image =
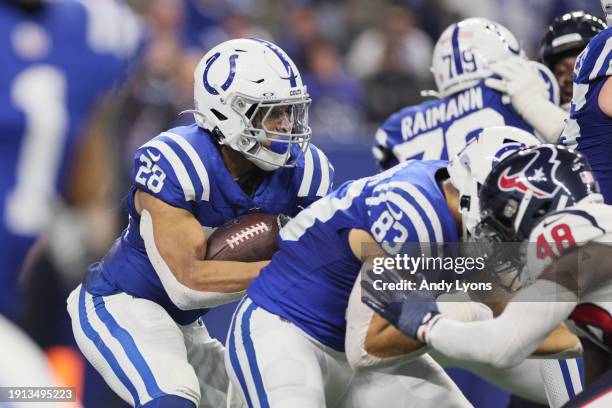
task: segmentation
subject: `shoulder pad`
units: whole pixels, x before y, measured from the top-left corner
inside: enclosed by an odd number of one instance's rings
[[[537,242],[538,238],[543,235],[548,238],[554,238],[560,234],[554,232],[566,228],[571,232],[571,238],[575,243],[583,244],[599,238],[612,232],[612,206],[601,203],[588,203],[590,204],[577,205],[558,211],[552,213],[544,218],[534,229],[530,235],[530,242]]]
[[[612,69],[609,64],[612,58],[612,28],[608,28],[601,32],[594,37],[583,51],[577,58],[574,70],[574,80],[576,83],[585,84],[604,77],[612,75]]]
[[[612,206],[601,203],[590,203],[586,204],[579,204],[553,213],[545,217],[534,229],[530,235],[529,243],[527,249],[527,273],[531,275],[531,279],[537,277],[552,261],[573,248],[595,241],[612,242]]]
[[[133,180],[135,187],[147,192],[174,206],[191,210],[192,203],[199,201],[208,201],[210,197],[210,182],[207,170],[200,154],[192,144],[182,135],[170,132],[164,132],[140,147],[136,152],[134,158],[135,162],[133,174]]]
[[[302,171],[296,171],[296,175],[298,182],[298,188],[297,197],[314,197],[319,198],[324,196],[331,192],[333,185],[334,168],[324,153],[311,143],[296,167],[296,170],[300,169]]]

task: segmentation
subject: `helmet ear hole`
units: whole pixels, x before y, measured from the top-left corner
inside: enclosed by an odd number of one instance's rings
[[[223,121],[227,120],[227,117],[217,110],[213,108],[210,109],[210,110],[215,116],[219,121]]]
[[[538,219],[550,212],[553,204],[552,200],[547,200],[546,202],[542,203],[536,211],[535,213]]]
[[[256,110],[258,105],[256,104],[252,104],[245,113],[245,115],[248,119],[252,119],[254,114]]]

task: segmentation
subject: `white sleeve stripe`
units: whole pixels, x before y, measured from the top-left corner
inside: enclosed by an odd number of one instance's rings
[[[324,153],[315,147],[318,156],[321,168],[321,182],[317,191],[315,195],[321,197],[327,194],[330,185],[329,172],[329,165],[328,160]]]
[[[592,80],[597,77],[598,74],[609,54],[612,49],[612,38],[608,38],[605,44],[596,61],[592,71],[589,76],[589,80]]]
[[[570,372],[571,385],[575,394],[579,394],[582,390],[582,383],[581,379],[580,372],[577,361],[574,359],[566,360],[566,365],[567,363],[569,374]]]
[[[398,187],[410,194],[412,197],[428,216],[434,231],[435,239],[429,242],[434,242],[443,243],[444,239],[442,227],[437,213],[429,201],[418,188],[409,183],[403,182],[389,182],[379,186],[387,188],[392,187]]]
[[[187,155],[191,161],[195,169],[203,189],[201,200],[208,201],[210,193],[210,185],[207,171],[200,157],[192,145],[187,142],[184,137],[170,132],[165,132],[161,134],[176,142]]]
[[[179,182],[184,193],[185,199],[187,201],[195,200],[195,190],[193,184],[185,167],[176,153],[172,149],[172,148],[162,141],[158,140],[151,140],[141,147],[150,147],[159,150],[170,164]]]
[[[383,194],[389,198],[387,199],[395,204],[404,212],[411,222],[414,227],[418,237],[418,242],[423,243],[432,242],[433,237],[429,237],[429,233],[423,220],[417,209],[409,202],[405,198],[398,194],[393,192],[388,192]]]
[[[379,205],[387,201],[392,203],[399,207],[400,209],[405,215],[407,217],[417,233],[419,243],[428,243],[432,242],[433,237],[430,236],[422,217],[414,206],[402,196],[392,191],[387,191],[375,196],[368,197],[366,200],[366,205],[371,206]]]
[[[279,233],[282,240],[287,241],[297,241],[310,228],[314,225],[317,220],[323,223],[327,222],[339,211],[343,211],[349,208],[365,187],[368,180],[366,177],[353,182],[350,184],[344,197],[340,198],[333,198],[328,196],[314,203],[305,210],[301,212],[281,229]]]
[[[388,140],[388,135],[386,131],[381,127],[376,131],[375,138],[376,142],[380,145],[384,147],[389,147],[387,146]]]
[[[298,191],[298,197],[304,197],[308,196],[308,195],[312,182],[314,167],[312,153],[310,148],[305,152],[304,157],[305,161],[304,166],[304,172],[302,180],[300,187]]]

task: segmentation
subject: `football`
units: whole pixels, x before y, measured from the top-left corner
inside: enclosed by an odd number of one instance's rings
[[[278,249],[276,241],[276,235],[279,230],[279,216],[275,214],[251,213],[232,220],[215,230],[208,238],[205,260],[220,260],[250,262],[269,260]]]

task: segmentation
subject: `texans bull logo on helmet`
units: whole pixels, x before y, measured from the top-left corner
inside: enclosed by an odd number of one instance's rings
[[[560,163],[556,158],[556,151],[548,146],[534,151],[525,152],[525,158],[532,158],[524,165],[524,161],[506,169],[498,179],[498,187],[503,191],[519,191],[525,193],[531,192],[535,196],[539,198],[552,198],[560,187],[561,187],[555,178],[556,170]]]

